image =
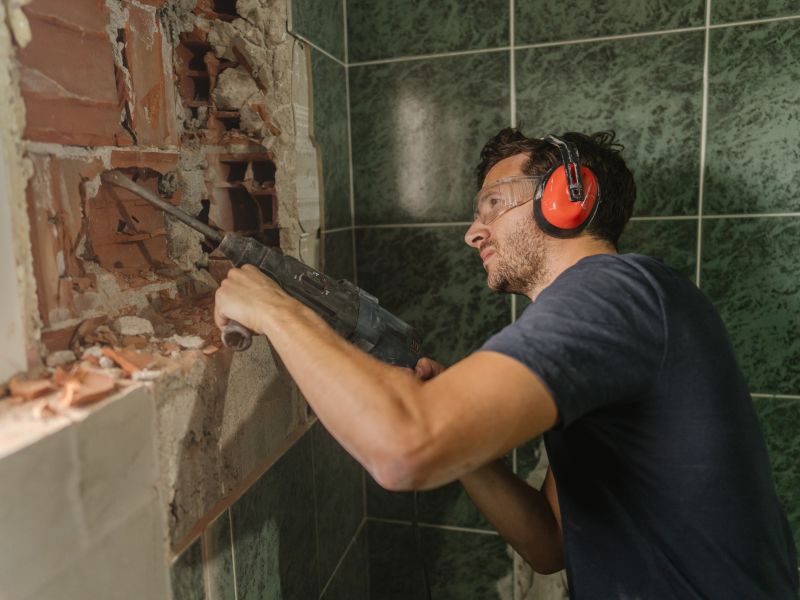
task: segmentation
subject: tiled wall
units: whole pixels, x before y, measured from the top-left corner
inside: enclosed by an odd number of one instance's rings
[[[483,142],[505,124],[520,125],[530,136],[568,130],[616,129],[639,185],[638,209],[622,240],[622,250],[658,255],[696,281],[713,300],[727,322],[765,428],[780,494],[800,539],[800,360],[800,275],[793,259],[800,235],[798,145],[800,134],[800,10],[791,0],[773,0],[756,4],[737,0],[699,0],[590,3],[584,0],[567,11],[562,3],[486,0],[465,4],[454,1],[293,0],[291,30],[311,46],[314,92],[313,124],[323,171],[325,272],[354,279],[424,334],[425,353],[447,364],[459,359],[515,317],[526,301],[488,293],[480,263],[460,240],[469,223],[474,165]],[[425,561],[435,598],[530,598],[531,581],[456,484],[420,495],[387,493],[369,480],[366,486],[367,516],[324,593],[331,597],[359,597],[369,585],[371,598],[415,598],[424,594],[421,560]],[[312,554],[311,544],[297,540],[315,514],[331,509],[317,484],[316,505],[294,501],[286,533],[274,529],[287,495],[273,487],[300,490],[303,468],[275,467],[223,519],[206,533],[205,551],[222,546],[219,573],[235,571],[239,594],[269,594],[283,569],[284,540],[295,540],[296,552]],[[519,475],[533,481],[541,469],[537,444],[531,443],[506,458]],[[177,577],[202,578],[202,572],[191,565],[203,552],[200,541],[172,568]],[[313,579],[286,573],[284,592],[313,594]],[[282,461],[306,464],[314,442],[303,439]],[[307,556],[292,562],[303,573],[326,561]],[[224,540],[232,525],[235,569],[227,565],[230,543]],[[418,547],[411,524],[415,510],[421,523]],[[342,451],[330,439],[332,456]],[[322,548],[323,527],[315,538]],[[260,551],[259,562],[246,556]]]
[[[800,60],[800,6],[792,0],[709,0],[580,2],[484,0],[474,2],[405,0],[378,3],[367,0],[346,0],[344,10],[349,29],[344,54],[349,86],[355,236],[358,284],[423,332],[426,353],[446,363],[459,359],[516,315],[526,301],[489,294],[478,258],[460,241],[469,221],[474,182],[472,170],[483,142],[504,125],[518,124],[529,136],[571,130],[616,130],[637,180],[639,192],[636,214],[623,237],[621,249],[659,256],[694,280],[713,301],[727,323],[765,429],[778,488],[800,542],[800,285],[796,258],[800,244]],[[517,598],[523,597],[519,576],[509,583],[511,560],[456,484],[417,497],[425,556],[438,597],[463,597],[441,591],[457,580],[466,589],[483,589],[489,578],[497,585],[484,597],[503,597],[512,584]],[[373,597],[411,597],[420,590],[418,560],[409,529],[413,505],[411,495],[389,494],[368,482],[367,504]],[[511,459],[518,464],[531,459],[532,451],[518,450]]]
[[[367,534],[364,517],[362,469],[333,439],[318,422],[308,431],[231,506],[206,528],[202,535],[181,554],[171,567],[173,600],[255,600],[278,599],[367,600],[369,583],[366,562]]]

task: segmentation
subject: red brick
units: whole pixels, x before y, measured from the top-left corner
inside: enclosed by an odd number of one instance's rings
[[[51,316],[57,308],[68,311],[71,316],[77,316],[72,303],[71,279],[82,275],[75,251],[83,234],[82,207],[86,181],[95,177],[103,170],[100,159],[69,159],[32,154],[34,173],[27,188],[28,211],[31,228],[31,242],[40,313],[45,326],[52,325]],[[59,253],[63,259],[64,275],[59,272]]]
[[[84,145],[115,144],[123,141],[127,134],[121,124],[122,108],[115,72],[112,43],[105,29],[109,16],[104,2],[97,0],[80,0],[76,2],[65,2],[54,0],[36,0],[25,9],[32,29],[32,41],[26,48],[18,50],[17,57],[20,63],[21,89],[27,111],[25,138],[40,141]]]
[[[150,169],[162,174],[177,170],[179,165],[180,157],[179,153],[139,151],[122,151],[114,150],[111,155],[111,164],[113,168],[120,168],[120,169],[137,167]]]
[[[166,227],[163,213],[148,202],[132,192],[108,183],[103,183],[94,199],[87,203],[86,210],[89,240],[96,260],[105,269],[118,271],[123,274],[135,276],[142,272],[148,272],[173,263],[167,256]],[[158,179],[154,171],[140,171],[137,183],[156,193]]]
[[[132,124],[139,144],[155,146],[173,146],[179,144],[179,139],[175,109],[175,93],[171,75],[172,67],[164,64],[163,47],[164,43],[160,24],[156,14],[128,3],[129,21],[126,27],[124,52],[131,78],[134,95],[131,114]]]

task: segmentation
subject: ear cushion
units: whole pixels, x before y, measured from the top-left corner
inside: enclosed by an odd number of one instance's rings
[[[547,233],[553,236],[563,238],[576,236],[588,226],[595,213],[600,200],[600,192],[598,180],[594,173],[587,167],[581,166],[581,174],[584,191],[584,200],[574,202],[570,200],[567,178],[563,165],[559,163],[552,168],[545,176],[536,191],[534,201],[534,215],[539,226]]]

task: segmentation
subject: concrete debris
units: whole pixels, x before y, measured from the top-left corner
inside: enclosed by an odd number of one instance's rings
[[[130,336],[147,335],[151,336],[155,333],[151,322],[142,318],[134,316],[123,316],[116,320],[114,324],[114,329],[120,334],[124,336]]]
[[[114,367],[116,363],[111,359],[106,356],[103,356],[99,358],[99,366],[105,369],[109,369]]]
[[[85,359],[90,356],[100,359],[103,355],[102,354],[102,347],[99,345],[96,345],[85,348],[81,356],[82,359]]]
[[[169,339],[183,348],[188,349],[199,349],[205,345],[206,343],[204,339],[198,336],[188,335],[190,336],[174,335]]]
[[[133,373],[132,378],[135,381],[153,381],[157,379],[162,375],[162,371],[158,370],[147,369],[143,369]]]
[[[46,359],[46,363],[48,367],[55,367],[74,362],[78,359],[72,350],[63,350],[49,354]]]

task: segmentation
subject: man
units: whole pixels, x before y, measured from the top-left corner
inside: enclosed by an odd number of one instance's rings
[[[232,319],[267,335],[323,424],[381,485],[390,490],[430,489],[459,478],[474,501],[496,528],[538,572],[553,572],[566,566],[572,598],[797,598],[797,563],[791,533],[775,494],[767,454],[748,392],[721,321],[708,301],[686,278],[656,260],[638,255],[617,255],[616,243],[633,209],[635,185],[610,136],[570,134],[537,141],[508,128],[490,140],[482,151],[475,219],[464,239],[480,253],[492,290],[525,294],[532,300],[520,319],[493,337],[479,350],[446,370],[424,358],[417,366],[417,375],[382,363],[341,340],[323,321],[252,267],[232,270],[217,292],[216,321],[220,327]],[[532,489],[507,470],[498,459],[509,450],[543,433],[552,465],[541,490]]]

